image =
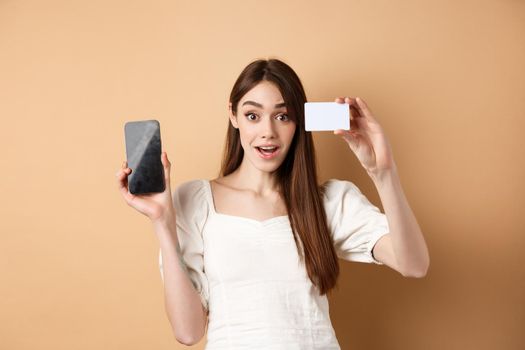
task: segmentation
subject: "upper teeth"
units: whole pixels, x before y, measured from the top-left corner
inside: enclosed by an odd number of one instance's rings
[[[267,150],[271,150],[277,148],[275,147],[259,147],[262,149]]]

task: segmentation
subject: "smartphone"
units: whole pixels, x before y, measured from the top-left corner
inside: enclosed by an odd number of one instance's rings
[[[128,178],[128,189],[130,193],[135,194],[162,193],[165,189],[165,176],[161,158],[162,146],[161,148],[160,123],[156,120],[145,120],[141,121],[131,121],[126,123],[124,128],[125,132],[126,154],[128,166],[132,171]]]

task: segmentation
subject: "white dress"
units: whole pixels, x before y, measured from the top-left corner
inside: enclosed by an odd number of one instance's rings
[[[292,235],[288,216],[280,216],[261,221],[248,218],[216,213],[209,181],[204,179],[196,179],[179,184],[173,195],[178,239],[191,281],[200,295],[202,303],[209,311],[206,350],[300,350],[311,349],[336,350],[340,349],[330,318],[327,295],[321,296],[308,277],[304,263],[300,263],[296,245]],[[350,261],[383,264],[372,257],[371,251],[378,239],[389,232],[386,216],[364,196],[352,182],[330,178],[323,198],[329,227],[338,257]],[[161,276],[163,281],[162,256],[159,250],[159,264]]]

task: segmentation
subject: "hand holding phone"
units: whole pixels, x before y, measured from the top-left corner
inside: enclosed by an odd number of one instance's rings
[[[116,175],[119,189],[126,203],[154,221],[175,216],[170,185],[170,164],[166,152],[160,152],[160,134],[158,121],[128,122],[125,127],[126,139],[126,153],[130,163],[128,168],[128,162],[124,161],[121,168]],[[132,192],[132,182],[134,187]]]
[[[129,184],[129,192],[133,194],[162,193],[165,189],[164,173],[161,158],[161,149],[160,126],[158,120],[147,120],[141,121],[126,122],[125,126],[125,131],[126,151],[128,166],[133,170],[128,180]]]

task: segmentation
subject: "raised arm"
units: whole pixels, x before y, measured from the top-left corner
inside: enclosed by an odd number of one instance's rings
[[[381,199],[384,210],[389,224],[390,234],[383,236],[376,244],[373,250],[373,253],[376,259],[396,270],[406,277],[411,277],[420,278],[426,275],[429,265],[429,253],[421,230],[405,196],[396,169],[380,174],[373,175],[372,177]]]
[[[407,277],[421,277],[425,276],[429,266],[429,253],[421,230],[404,194],[398,175],[391,147],[381,126],[367,105],[365,101],[359,98],[336,98],[335,102],[348,104],[350,109],[350,130],[335,130],[334,134],[341,136],[347,143],[375,184],[381,199],[391,232],[380,238],[373,249],[374,257]]]
[[[170,183],[170,164],[166,152],[162,152],[161,159],[163,165],[166,185],[164,192],[144,195],[135,195],[130,193],[128,187],[128,177],[132,171],[127,165],[127,161],[123,162],[122,167],[116,174],[119,191],[127,204],[149,218],[153,224],[160,246],[163,265],[163,277],[165,293],[165,308],[175,336],[180,343],[187,345],[191,345],[198,342],[205,333],[207,318],[199,295],[186,272],[184,263],[181,256],[176,228],[176,212],[173,206],[172,195]]]

